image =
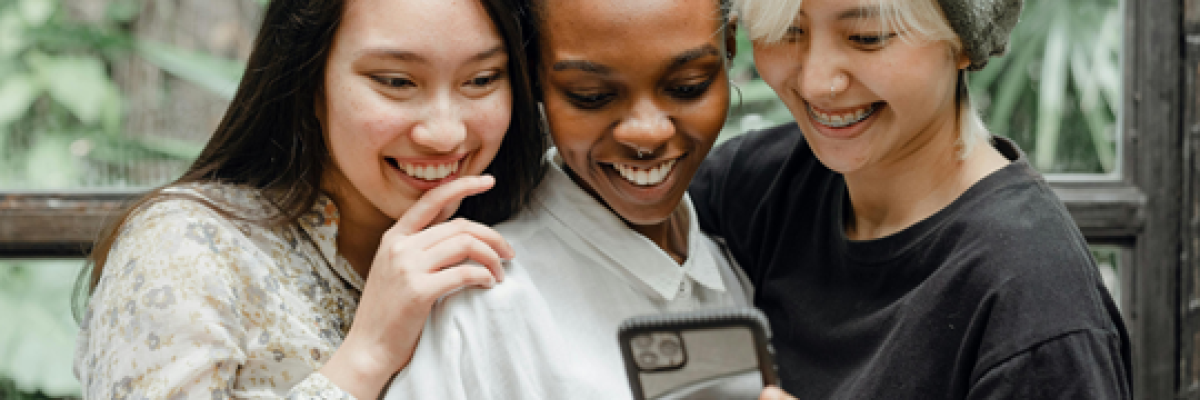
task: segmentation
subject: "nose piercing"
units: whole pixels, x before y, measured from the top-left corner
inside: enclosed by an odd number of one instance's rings
[[[638,148],[636,149],[637,153],[637,158],[640,159],[644,158],[645,154],[645,153],[649,153],[640,148]]]
[[[836,89],[836,83],[831,83],[830,92],[830,98],[832,99],[836,96],[836,92],[835,87]]]

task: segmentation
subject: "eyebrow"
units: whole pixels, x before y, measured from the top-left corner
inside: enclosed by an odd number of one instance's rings
[[[705,44],[705,45],[692,49],[686,51],[677,56],[671,61],[670,66],[672,68],[678,67],[700,58],[708,56],[720,56],[719,50],[711,44]]]
[[[611,68],[602,64],[583,60],[564,60],[553,63],[552,68],[553,71],[578,70],[585,72],[606,75],[612,72]],[[674,68],[686,64],[697,59],[709,56],[720,56],[719,50],[711,44],[705,44],[705,45],[692,49],[687,50],[671,59],[669,67]]]
[[[611,73],[611,68],[594,62],[581,60],[566,60],[555,62],[552,67],[552,71],[579,70],[584,72],[602,74],[606,75]]]
[[[411,51],[386,48],[369,48],[360,52],[359,58],[370,57],[375,57],[401,61],[424,63],[429,62],[426,58],[420,54]],[[496,46],[477,53],[469,58],[467,62],[475,62],[485,60],[504,53],[504,49],[503,45]]]
[[[878,7],[860,6],[843,11],[837,15],[837,20],[864,19],[879,17],[881,13],[880,9]]]

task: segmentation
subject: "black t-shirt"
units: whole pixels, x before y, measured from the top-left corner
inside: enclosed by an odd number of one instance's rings
[[[794,123],[732,139],[715,150],[703,164],[690,189],[703,229],[725,242],[756,288],[754,303],[768,315],[783,388],[801,399],[1034,399],[1055,398],[1102,399],[1131,397],[1130,342],[1118,311],[1102,283],[1084,239],[1051,189],[1010,141],[996,138],[993,145],[1013,162],[981,180],[940,212],[898,233],[877,240],[853,241],[846,238],[842,222],[852,213],[843,177],[821,165]]]

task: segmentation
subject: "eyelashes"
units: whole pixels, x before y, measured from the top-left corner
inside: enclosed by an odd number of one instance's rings
[[[502,81],[508,76],[506,70],[493,70],[481,73],[462,82],[462,86],[471,89],[482,89],[489,88]],[[412,79],[404,75],[369,75],[370,79],[388,88],[397,90],[413,88],[417,87],[417,83]]]
[[[610,103],[617,98],[618,93],[614,91],[586,91],[582,92],[564,91],[564,95],[571,104],[578,108],[586,110],[594,110],[602,108]],[[701,82],[692,84],[683,84],[668,86],[662,90],[670,97],[680,100],[685,101],[695,100],[706,94],[711,85],[715,80],[717,76],[711,76]]]

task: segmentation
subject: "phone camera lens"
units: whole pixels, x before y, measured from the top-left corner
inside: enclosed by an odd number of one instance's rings
[[[654,368],[658,366],[658,358],[655,354],[646,352],[648,353],[643,353],[638,356],[639,363],[642,368],[647,369]]]
[[[679,353],[680,349],[680,345],[676,338],[666,338],[659,343],[659,352],[667,357],[673,357]]]
[[[635,337],[632,341],[633,345],[637,348],[642,349],[649,348],[654,340],[648,335],[640,335]]]

